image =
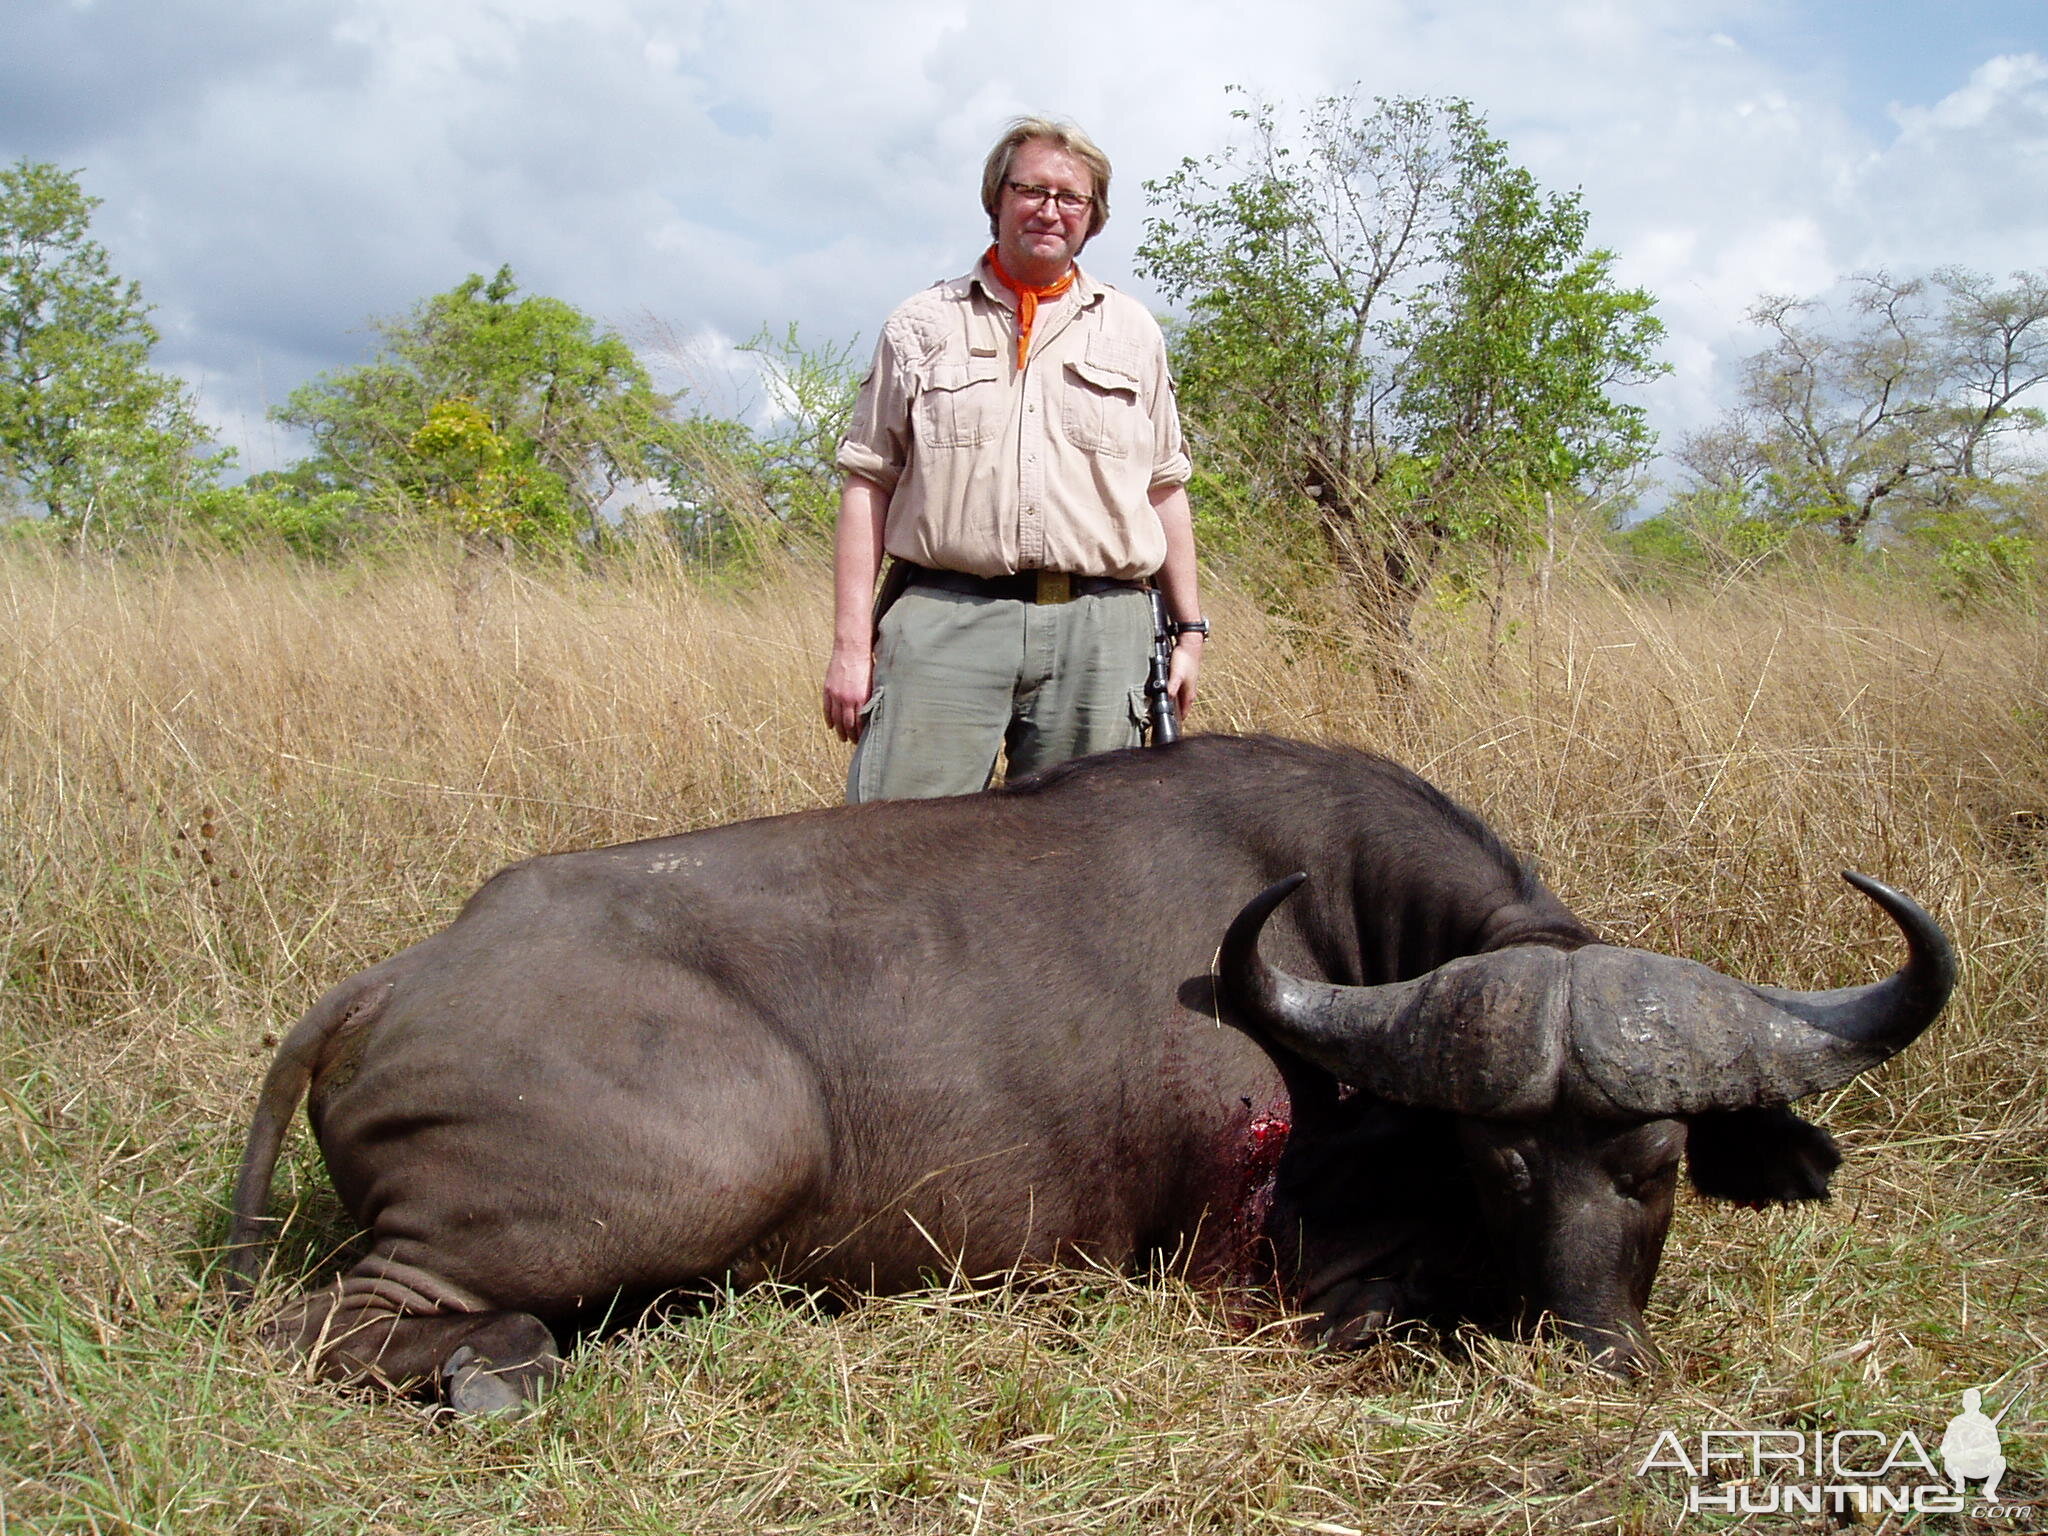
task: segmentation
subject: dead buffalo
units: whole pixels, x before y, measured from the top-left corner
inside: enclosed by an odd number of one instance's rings
[[[1851,876],[1902,928],[1911,958],[1885,983],[1815,994],[1747,985],[1683,960],[1603,945],[1473,816],[1407,770],[1371,755],[1277,740],[1211,737],[1077,761],[992,794],[813,811],[514,865],[487,882],[446,930],[333,988],[289,1034],[264,1084],[235,1191],[230,1277],[244,1291],[257,1266],[278,1147],[301,1092],[341,1203],[369,1235],[369,1254],[334,1285],[299,1298],[273,1328],[334,1378],[430,1384],[460,1411],[530,1398],[562,1366],[549,1325],[615,1294],[771,1276],[855,1292],[918,1287],[937,1271],[987,1275],[1080,1256],[1125,1266],[1171,1255],[1201,1270],[1260,1264],[1338,1340],[1414,1315],[1504,1326],[1545,1312],[1616,1369],[1647,1359],[1642,1314],[1668,1225],[1681,1153],[1703,1193],[1747,1203],[1820,1198],[1839,1158],[1828,1135],[1782,1108],[1886,1060],[1931,1023],[1953,985],[1953,953],[1934,921],[1900,894]]]

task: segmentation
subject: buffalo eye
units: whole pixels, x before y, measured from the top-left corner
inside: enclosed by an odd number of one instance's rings
[[[1670,1180],[1685,1144],[1682,1128],[1671,1122],[1657,1122],[1623,1131],[1610,1142],[1602,1160],[1616,1194],[1635,1201],[1661,1193],[1661,1187]]]

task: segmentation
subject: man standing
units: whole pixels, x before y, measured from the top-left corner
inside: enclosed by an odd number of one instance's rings
[[[1146,580],[1156,578],[1178,633],[1168,688],[1183,713],[1192,705],[1203,641],[1184,451],[1159,328],[1140,304],[1082,273],[1074,258],[1107,220],[1110,166],[1102,151],[1073,126],[1030,117],[1012,123],[985,163],[981,197],[996,240],[969,274],[920,292],[889,316],[836,462],[846,474],[836,531],[834,645],[823,688],[826,720],[845,739],[859,741],[848,778],[848,800],[940,796],[985,788],[1003,750],[1013,777],[1072,756],[1140,743],[1152,628]],[[895,560],[880,605],[873,599],[883,554]]]

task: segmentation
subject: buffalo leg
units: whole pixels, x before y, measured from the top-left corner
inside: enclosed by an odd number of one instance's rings
[[[374,1384],[400,1390],[428,1387],[454,1411],[467,1414],[515,1409],[534,1401],[565,1369],[549,1328],[531,1313],[494,1309],[474,1294],[424,1270],[374,1253],[326,1289],[298,1297],[264,1330],[271,1341],[307,1358],[321,1378],[349,1384]]]

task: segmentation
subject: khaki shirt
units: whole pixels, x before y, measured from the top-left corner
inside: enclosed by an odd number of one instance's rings
[[[1039,569],[1127,579],[1148,576],[1163,564],[1166,540],[1148,493],[1185,483],[1190,473],[1158,325],[1140,303],[1080,273],[1065,296],[1039,305],[1025,368],[1017,370],[1013,297],[982,261],[970,275],[937,284],[904,302],[887,320],[835,462],[843,472],[870,480],[890,493],[882,543],[889,554],[930,567],[987,576]]]

